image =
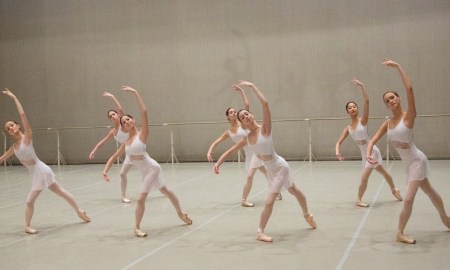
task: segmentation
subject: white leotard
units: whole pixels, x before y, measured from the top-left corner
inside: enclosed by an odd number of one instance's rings
[[[254,154],[251,148],[250,149],[247,145],[243,147],[245,155],[245,167],[247,171],[250,169],[258,168],[265,165],[254,155]],[[228,132],[230,137],[233,142],[236,143],[240,142],[242,139],[248,136],[248,131],[240,126],[239,126],[237,131],[235,132],[237,133],[232,133],[229,129]]]
[[[404,123],[402,118],[400,122],[397,125],[397,126],[391,129],[388,121],[388,127],[387,134],[388,138],[392,143],[396,149],[400,156],[406,168],[407,177],[408,181],[419,180],[423,180],[428,177],[428,166],[429,168],[428,160],[424,153],[418,149],[415,145],[413,141],[413,130],[406,127]]]
[[[130,158],[132,164],[136,166],[140,172],[142,177],[142,183],[140,189],[140,193],[148,193],[153,190],[158,190],[165,186],[163,176],[160,165],[156,161],[150,157],[146,151],[146,145],[140,139],[138,133],[133,140],[130,145],[125,145],[126,156],[140,156],[143,158],[140,160]]]
[[[114,139],[119,143],[121,144],[125,142],[129,137],[129,134],[121,130],[121,127],[119,127],[116,135],[114,135]],[[123,163],[124,164],[131,165],[132,163],[127,154]]]
[[[45,189],[51,185],[56,182],[55,176],[50,167],[38,159],[31,141],[30,145],[23,144],[25,143],[20,143],[18,151],[15,147],[14,149],[15,154],[24,166],[27,167],[31,177],[31,191],[37,191]]]
[[[353,131],[350,126],[348,126],[348,130],[349,134],[351,137],[357,144],[360,150],[362,158],[362,161],[364,168],[375,168],[382,164],[382,158],[379,150],[375,145],[373,146],[372,155],[371,155],[373,159],[377,161],[377,163],[376,164],[372,164],[367,161],[367,146],[370,141],[370,138],[367,131],[367,125],[363,126],[359,120],[356,127]]]
[[[275,152],[271,135],[267,137],[262,136],[259,131],[257,135],[257,140],[255,144],[251,145],[248,141],[248,136],[247,141],[249,147],[253,150],[256,157],[261,160],[266,168],[269,187],[269,193],[280,193],[284,188],[288,188],[292,187],[293,183],[291,178],[290,169],[288,164],[285,159],[280,156]]]

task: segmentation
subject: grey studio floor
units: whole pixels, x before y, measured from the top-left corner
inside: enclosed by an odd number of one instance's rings
[[[1,269],[242,269],[441,269],[450,269],[450,232],[441,222],[433,205],[422,191],[417,194],[412,216],[407,226],[406,234],[416,238],[417,245],[408,245],[395,242],[394,238],[402,203],[395,200],[383,178],[374,170],[364,198],[370,208],[357,208],[354,203],[361,173],[361,161],[333,161],[305,162],[289,162],[296,183],[307,196],[310,212],[314,214],[318,225],[316,230],[311,230],[303,218],[298,204],[288,192],[283,192],[283,200],[277,201],[265,232],[274,238],[274,243],[265,243],[254,240],[267,192],[266,180],[260,172],[256,174],[249,200],[255,203],[254,208],[243,208],[239,204],[246,173],[241,162],[226,162],[217,176],[213,173],[212,164],[202,163],[161,164],[166,182],[176,193],[183,208],[195,222],[190,226],[182,223],[168,199],[158,192],[149,193],[142,228],[149,237],[137,238],[133,234],[135,202],[140,182],[139,172],[133,168],[129,173],[128,194],[132,204],[120,203],[120,184],[117,164],[110,170],[111,182],[106,184],[102,179],[103,165],[76,165],[52,166],[60,184],[74,195],[81,208],[87,211],[93,222],[83,224],[66,202],[48,190],[44,191],[38,199],[32,224],[40,232],[34,236],[23,233],[25,200],[30,186],[27,170],[22,166],[0,167],[0,257]],[[450,213],[450,160],[431,160],[430,165],[430,181],[443,197],[446,208]],[[404,167],[399,160],[383,164],[392,174],[396,183],[404,196],[406,187]]]

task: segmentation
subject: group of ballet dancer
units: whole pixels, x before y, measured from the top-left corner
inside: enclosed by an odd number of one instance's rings
[[[405,87],[408,106],[406,112],[402,109],[399,95],[392,90],[383,94],[383,101],[392,114],[381,126],[371,140],[368,134],[367,127],[369,116],[369,102],[368,93],[361,81],[355,80],[351,81],[361,89],[364,99],[364,113],[360,118],[357,104],[351,101],[346,104],[346,110],[352,122],[345,128],[336,144],[336,155],[339,160],[345,160],[340,151],[341,144],[349,134],[360,148],[364,168],[357,193],[356,206],[369,207],[362,199],[365,192],[370,174],[374,169],[384,177],[396,199],[403,202],[396,235],[396,241],[411,244],[417,243],[414,239],[404,235],[404,230],[411,214],[415,196],[419,188],[428,196],[437,210],[444,225],[450,229],[450,219],[445,210],[443,200],[439,194],[431,185],[428,179],[428,159],[415,145],[412,138],[416,110],[412,85],[408,76],[399,64],[386,58],[383,64],[398,71]],[[238,111],[234,108],[227,108],[226,116],[231,126],[211,144],[207,153],[208,162],[213,162],[212,152],[219,143],[230,137],[235,144],[220,156],[214,166],[214,171],[217,175],[221,165],[231,153],[243,148],[245,155],[245,166],[247,177],[243,190],[241,203],[242,207],[254,207],[253,203],[249,202],[248,198],[256,171],[261,171],[268,180],[268,194],[260,218],[256,239],[265,242],[272,242],[273,238],[265,234],[265,229],[271,215],[276,200],[282,200],[281,192],[285,189],[297,199],[306,222],[313,229],[318,228],[314,216],[309,212],[306,196],[293,181],[289,165],[286,160],[275,152],[272,139],[272,127],[271,114],[268,101],[256,85],[246,81],[239,81],[232,88],[240,93],[244,102],[244,108]],[[108,172],[115,160],[125,154],[125,159],[120,171],[121,187],[121,201],[126,204],[132,201],[126,197],[127,174],[133,165],[140,171],[142,180],[136,202],[134,235],[138,237],[146,237],[147,233],[143,232],[140,226],[145,210],[145,201],[150,191],[157,190],[169,198],[181,220],[188,225],[192,225],[192,219],[182,209],[175,193],[165,184],[160,165],[147,154],[146,145],[149,134],[147,109],[138,91],[128,86],[123,86],[122,91],[135,95],[140,112],[141,124],[139,130],[133,117],[126,114],[117,99],[111,93],[105,92],[103,96],[112,98],[116,106],[116,110],[111,110],[106,114],[114,126],[105,137],[94,148],[88,158],[93,159],[97,150],[107,141],[113,137],[121,145],[108,160],[103,171],[103,179],[109,182]],[[91,221],[84,210],[80,209],[73,196],[59,185],[52,170],[37,157],[32,144],[32,132],[23,108],[17,97],[9,90],[2,91],[15,102],[22,124],[8,120],[4,126],[15,142],[0,158],[0,163],[14,154],[29,171],[31,179],[31,189],[26,200],[25,223],[25,233],[35,234],[39,232],[31,226],[35,201],[46,187],[66,200],[85,223]],[[381,153],[375,144],[385,133],[398,152],[406,168],[408,182],[405,198],[402,197],[391,176],[382,165]],[[249,109],[249,103],[243,88],[250,89],[262,105],[262,122],[258,123]]]

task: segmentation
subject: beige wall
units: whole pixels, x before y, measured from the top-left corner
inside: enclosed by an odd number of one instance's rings
[[[231,106],[241,108],[241,98],[229,87],[238,79],[254,81],[269,99],[274,119],[346,117],[344,106],[348,100],[362,101],[360,93],[349,81],[357,77],[367,85],[371,102],[371,117],[383,117],[388,114],[380,96],[386,89],[395,89],[404,97],[402,85],[397,73],[381,66],[382,58],[389,57],[400,62],[412,78],[419,114],[450,114],[450,101],[448,87],[450,83],[450,2],[445,0],[399,1],[359,1],[240,0],[230,1],[190,0],[166,1],[108,0],[98,1],[24,0],[18,1],[0,0],[0,86],[10,88],[21,99],[33,128],[53,127],[60,129],[62,155],[68,163],[85,163],[91,149],[106,133],[107,129],[65,129],[69,127],[108,126],[106,112],[114,103],[100,95],[106,90],[116,94],[128,113],[138,115],[134,98],[119,91],[121,86],[127,84],[140,90],[149,108],[151,123],[206,121],[223,121],[225,109]],[[177,158],[181,161],[205,160],[208,145],[228,127],[224,124],[173,126]],[[447,138],[450,130],[449,116],[434,119],[422,118],[417,121],[415,132],[416,143],[429,157],[450,158],[450,146]],[[304,159],[308,149],[308,125],[304,122],[284,122],[273,125],[277,152],[290,159]],[[334,145],[347,121],[319,121],[312,124],[314,156],[321,159],[334,158]],[[147,151],[159,161],[166,161],[170,154],[170,129],[166,127],[152,127]],[[56,157],[56,137],[53,131],[36,131],[35,136],[36,150],[44,161],[53,162]],[[19,117],[11,100],[0,96],[0,123]],[[359,149],[349,139],[343,146],[343,155],[359,157]],[[115,147],[112,142],[97,154],[97,161],[103,162]],[[260,116],[258,100],[249,93],[252,111]],[[371,136],[382,122],[375,118],[369,123]],[[216,149],[218,154],[232,144],[228,143]]]

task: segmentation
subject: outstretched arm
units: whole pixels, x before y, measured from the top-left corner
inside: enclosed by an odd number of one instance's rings
[[[262,106],[263,114],[263,123],[261,129],[261,133],[265,136],[269,136],[271,133],[271,115],[268,102],[264,95],[262,93],[256,86],[255,84],[245,81],[239,81],[237,86],[247,86],[251,88],[253,88],[252,89],[256,95]]]
[[[378,141],[387,131],[389,119],[384,122],[372,138],[368,144],[367,149],[367,159],[371,164],[375,164],[377,163],[377,159],[372,159],[371,153],[372,154],[373,147]]]
[[[207,155],[207,158],[209,162],[213,162],[213,160],[211,154],[214,148],[220,143],[225,140],[229,137],[229,135],[228,131],[225,131],[222,135],[213,142],[209,148]]]
[[[108,160],[103,171],[103,176],[104,180],[109,182],[110,180],[109,175],[108,177],[108,172],[115,160],[123,154],[125,150],[125,143],[123,143],[117,150]]]
[[[0,157],[0,164],[3,163],[3,162],[14,154],[14,145],[12,146],[1,156]]]
[[[97,144],[91,152],[89,156],[89,158],[91,161],[94,157],[97,150],[105,143],[110,139],[114,137],[114,129],[111,129],[106,136],[98,143]]]
[[[247,143],[247,138],[245,137],[239,142],[230,148],[225,152],[224,152],[214,166],[214,171],[217,175],[219,172],[219,167],[230,154],[240,149],[246,145]]]
[[[149,130],[148,127],[148,120],[147,109],[138,91],[128,86],[124,86],[123,85],[122,90],[128,92],[132,92],[135,96],[137,100],[141,114],[141,126],[140,137],[141,141],[145,143],[147,140]]]
[[[361,118],[361,124],[364,126],[366,126],[368,121],[369,113],[369,102],[368,93],[363,84],[358,80],[354,79],[353,81],[352,79],[352,83],[360,87],[362,91],[364,100],[364,107],[363,114]]]
[[[344,158],[340,153],[340,144],[345,140],[349,133],[348,130],[347,126],[343,131],[339,139],[336,144],[335,149],[336,155],[339,161],[340,159],[340,161],[344,160]]]
[[[240,92],[244,103],[244,109],[248,111],[249,111],[250,106],[249,103],[247,96],[245,94],[244,90],[240,87],[238,86],[240,85],[233,85],[233,89]]]
[[[12,98],[16,105],[18,112],[20,116],[22,126],[24,130],[25,138],[24,144],[29,144],[32,140],[32,132],[28,120],[26,116],[23,108],[19,100],[18,99],[9,89],[5,88],[6,89],[2,92],[6,95]]]
[[[416,117],[417,112],[416,114],[415,100],[411,81],[410,81],[409,77],[399,64],[391,60],[387,59],[382,63],[388,67],[392,67],[397,69],[399,73],[405,88],[407,97],[407,101],[408,105],[406,113],[404,117],[404,121],[405,125],[409,128],[413,128],[414,125],[414,121]]]
[[[113,100],[116,106],[117,111],[120,116],[124,115],[124,111],[123,108],[117,99],[114,95],[108,92],[104,92],[103,95],[105,97],[111,97]]]

